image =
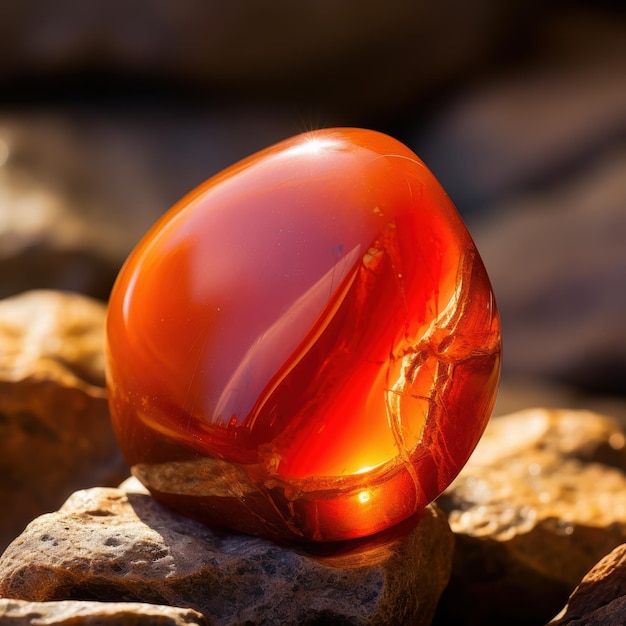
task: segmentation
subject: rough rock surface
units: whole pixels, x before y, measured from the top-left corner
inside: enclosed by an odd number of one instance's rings
[[[4,626],[147,626],[182,626],[186,625],[207,626],[207,622],[198,612],[188,609],[143,603],[139,603],[80,601],[33,602],[9,599],[0,599],[0,623]]]
[[[0,501],[2,508],[0,519],[0,548],[4,548],[35,516],[54,510],[76,489],[96,485],[117,484],[128,471],[121,457],[110,425],[103,372],[104,305],[83,296],[37,290],[0,301]]]
[[[435,505],[427,508],[416,525],[415,519],[383,536],[329,546],[285,547],[249,536],[218,532],[176,515],[159,506],[134,478],[118,489],[96,488],[74,493],[58,512],[36,518],[21,536],[11,544],[0,560],[0,595],[34,602],[67,599],[124,600],[190,607],[202,613],[211,622],[222,624],[311,624],[330,623],[353,624],[429,624],[449,575],[453,540],[445,517]]]
[[[549,626],[582,626],[586,625],[609,626],[623,626],[626,622],[626,544],[622,544],[606,556],[586,574],[569,599],[568,603],[555,619],[551,621]]]
[[[456,538],[456,547],[451,583],[441,599],[436,624],[543,624],[558,611],[581,578],[601,557],[626,540],[626,477],[624,470],[625,435],[614,420],[586,411],[533,409],[493,419],[472,457],[457,479],[437,502],[447,513]]]

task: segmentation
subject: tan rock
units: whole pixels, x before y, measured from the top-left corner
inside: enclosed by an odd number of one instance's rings
[[[81,296],[38,290],[0,301],[0,500],[2,507],[0,518],[0,549],[4,548],[36,516],[56,509],[75,489],[100,484],[116,484],[127,472],[111,430],[104,384],[103,359],[104,304]]]
[[[153,626],[179,626],[190,625],[205,626],[206,622],[200,614],[193,610],[145,603],[123,602],[104,603],[89,601],[30,602],[8,599],[0,599],[0,623],[6,626]]]
[[[438,501],[449,517],[450,524],[456,536],[456,550],[451,582],[440,604],[436,623],[491,624],[518,624],[543,623],[556,613],[580,579],[603,555],[626,540],[626,474],[618,467],[624,467],[624,435],[614,420],[586,411],[532,409],[492,420],[474,454],[455,482]]]
[[[586,625],[611,626],[623,626],[626,622],[626,544],[622,544],[606,556],[586,574],[569,599],[568,603],[556,618],[548,626],[582,626]]]
[[[123,489],[95,488],[74,493],[58,512],[38,517],[9,547],[0,560],[0,595],[34,602],[83,598],[102,601],[128,600],[190,607],[222,625],[250,623],[305,624],[335,622],[349,624],[430,624],[439,597],[448,580],[452,553],[452,537],[445,517],[435,505],[427,508],[417,524],[415,519],[378,537],[331,546],[283,547],[269,541],[244,535],[213,531],[199,523],[177,516],[158,505],[133,479]]]

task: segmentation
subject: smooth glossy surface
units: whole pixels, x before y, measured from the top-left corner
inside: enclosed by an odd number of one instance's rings
[[[369,535],[405,519],[435,498],[455,477],[478,441],[492,409],[500,370],[500,328],[489,280],[474,245],[451,202],[427,168],[408,148],[386,135],[359,129],[332,129],[307,133],[270,147],[215,176],[182,200],[153,227],[128,259],[112,292],[108,318],[107,373],[114,429],[132,470],[162,502],[207,523],[280,539],[330,541]]]

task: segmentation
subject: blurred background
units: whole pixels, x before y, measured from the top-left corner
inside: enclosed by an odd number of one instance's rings
[[[367,127],[387,132],[410,146],[434,171],[458,207],[478,245],[493,282],[502,315],[505,353],[502,389],[496,412],[535,405],[589,407],[626,417],[626,10],[609,2],[492,0],[425,2],[410,0],[264,0],[182,0],[176,3],[159,0],[22,0],[0,3],[0,298],[38,287],[77,291],[105,301],[120,265],[147,228],[182,195],[219,170],[267,145],[304,130],[339,125]]]

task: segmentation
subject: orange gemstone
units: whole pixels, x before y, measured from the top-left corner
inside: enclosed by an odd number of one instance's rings
[[[172,208],[143,238],[122,269],[111,296],[108,317],[107,372],[113,426],[132,471],[164,504],[206,523],[275,539],[329,541],[370,535],[407,518],[438,496],[460,471],[481,436],[494,404],[500,369],[500,327],[491,287],[477,250],[452,203],[428,169],[406,146],[381,133],[358,129],[331,129],[306,133],[266,149],[211,178]]]

